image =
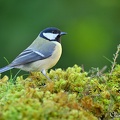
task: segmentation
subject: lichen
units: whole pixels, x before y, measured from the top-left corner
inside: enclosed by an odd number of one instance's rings
[[[14,83],[6,76],[2,77],[0,81],[0,120],[6,120],[10,119],[15,120],[30,120],[28,119],[36,120],[40,119],[41,120],[83,120],[112,119],[116,120],[120,119],[120,65],[116,65],[116,66],[112,72],[112,75],[110,72],[102,74],[103,75],[91,77],[88,73],[83,71],[82,68],[77,65],[72,66],[74,67],[70,67],[65,70],[60,69],[53,70],[51,69],[48,75],[52,81],[48,81],[41,73],[31,73],[28,77],[24,79],[23,76],[17,76],[17,77]]]

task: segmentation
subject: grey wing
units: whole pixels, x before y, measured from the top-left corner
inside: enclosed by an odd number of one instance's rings
[[[37,50],[33,48],[32,49],[28,47],[29,48],[25,49],[22,53],[18,55],[14,61],[10,64],[11,67],[12,65],[12,67],[26,64],[36,61],[45,59],[51,56],[55,48],[55,44],[51,44],[47,45],[49,44],[45,44],[42,46]]]

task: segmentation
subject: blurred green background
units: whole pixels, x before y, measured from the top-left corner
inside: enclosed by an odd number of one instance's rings
[[[111,63],[103,57],[104,56],[111,60],[112,60],[114,52],[115,54],[117,45],[120,43],[120,0],[62,0],[36,0],[32,1],[28,0],[9,0],[11,1],[5,0],[0,0],[0,67],[7,65],[7,64],[3,57],[6,57],[10,63],[20,52],[21,52],[36,38],[40,31],[47,27],[51,27],[52,26],[57,27],[63,31],[67,32],[68,34],[62,37],[63,54],[59,62],[54,68],[59,68],[65,69],[69,66],[73,66],[74,64],[83,65],[84,69],[88,71],[92,67],[97,67],[101,68],[106,65],[110,68]],[[117,60],[118,63],[120,63],[120,56]]]

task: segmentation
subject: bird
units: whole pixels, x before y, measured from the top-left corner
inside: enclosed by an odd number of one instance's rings
[[[0,73],[2,73],[4,72],[12,69],[15,68],[25,71],[32,72],[41,72],[49,81],[50,79],[46,74],[46,70],[50,69],[51,68],[56,65],[56,64],[59,60],[61,56],[62,52],[61,37],[62,36],[68,34],[65,32],[63,32],[59,29],[55,27],[48,27],[41,31],[37,37],[32,43],[29,47],[28,47],[22,52],[8,65],[2,68],[0,68]]]

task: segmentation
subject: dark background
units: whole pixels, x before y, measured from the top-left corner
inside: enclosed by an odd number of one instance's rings
[[[62,37],[63,54],[59,62],[54,68],[60,68],[64,69],[75,64],[84,65],[84,69],[88,71],[92,67],[97,67],[101,68],[107,65],[109,71],[111,63],[104,57],[112,60],[114,52],[116,52],[117,46],[120,42],[120,0],[71,0],[36,0],[32,1],[28,0],[9,0],[11,1],[5,0],[0,0],[0,67],[7,65],[7,63],[4,58],[5,56],[10,63],[20,52],[30,45],[32,41],[36,38],[40,31],[47,27],[51,27],[52,26],[57,27],[63,31],[67,32],[68,34]],[[117,60],[118,63],[120,63],[120,56]]]

